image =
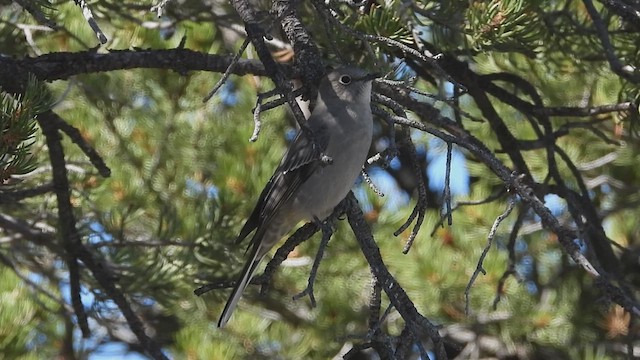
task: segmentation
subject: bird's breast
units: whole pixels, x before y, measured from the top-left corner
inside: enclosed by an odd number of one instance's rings
[[[352,187],[360,173],[367,156],[371,141],[371,128],[361,126],[352,128],[342,128],[330,136],[328,144],[324,154],[332,158],[332,163],[319,167],[309,179],[301,185],[300,190],[293,200],[295,206],[306,221],[312,221],[316,217],[321,220],[325,219],[346,195]]]

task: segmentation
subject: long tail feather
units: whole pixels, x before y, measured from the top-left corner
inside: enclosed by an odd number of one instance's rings
[[[218,322],[218,327],[221,328],[227,323],[230,318],[232,313],[240,299],[245,289],[250,282],[256,269],[264,255],[259,257],[258,254],[258,250],[260,247],[260,242],[257,240],[252,248],[250,257],[246,264],[245,264],[237,283],[234,288],[227,302]]]

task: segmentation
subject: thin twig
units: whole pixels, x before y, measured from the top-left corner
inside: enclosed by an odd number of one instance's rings
[[[418,180],[418,200],[411,214],[405,222],[399,229],[394,232],[394,236],[397,236],[403,232],[410,226],[414,219],[417,219],[414,228],[409,236],[403,249],[403,253],[408,253],[420,229],[426,214],[427,202],[427,190],[423,172],[418,159],[416,150],[407,128],[403,127],[400,133],[402,143],[406,148],[410,155],[412,162],[414,173]],[[406,119],[407,114],[401,106],[393,100],[383,95],[377,94],[373,94],[372,98],[374,101],[390,108],[396,115],[392,115],[374,106],[373,109],[375,114],[382,117],[389,123],[398,123],[397,118]]]
[[[363,168],[361,172],[361,176],[362,175],[364,180],[368,185],[373,192],[380,197],[384,197],[385,195],[373,182],[372,180],[364,168]]]
[[[412,160],[414,173],[418,180],[417,189],[418,187],[418,197],[414,211],[418,215],[415,216],[416,222],[402,250],[403,254],[407,254],[416,238],[426,215],[427,203],[427,189],[423,171],[418,158],[415,146],[412,141],[408,129],[403,128],[400,133],[404,144],[409,152]],[[395,237],[401,233],[400,228],[394,232]]]
[[[436,94],[432,94],[425,91],[419,89],[410,85],[411,80],[400,80],[376,79],[374,82],[387,84],[391,86],[400,88],[408,91],[445,104],[449,107],[463,116],[474,122],[484,122],[483,118],[478,118],[463,110],[457,105],[455,101],[460,95],[464,94],[463,90],[458,91],[452,98],[447,98]]]
[[[277,99],[269,102],[265,104],[261,103],[266,99],[275,95],[280,95],[276,88],[275,89],[262,93],[258,93],[256,101],[256,105],[253,111],[254,129],[253,133],[249,140],[251,142],[257,141],[261,128],[261,124],[262,124],[260,116],[262,112],[275,108],[282,105],[286,103],[286,99],[281,96]],[[293,92],[298,96],[302,93],[302,89],[297,89]]]
[[[609,8],[615,13],[627,21],[633,24],[638,24],[640,21],[640,11],[637,6],[636,2],[634,7],[633,2],[626,3],[625,1],[617,0],[601,0],[599,1]]]
[[[333,232],[331,225],[328,220],[326,223],[322,223],[318,218],[315,218],[315,221],[322,230],[322,239],[317,252],[308,280],[307,287],[301,292],[293,296],[293,300],[298,300],[308,294],[312,307],[316,307],[316,302],[314,294],[314,285],[321,260],[322,261],[324,254],[326,248]]]
[[[57,128],[63,131],[83,152],[88,157],[90,162],[94,165],[102,177],[107,178],[111,176],[111,171],[97,151],[83,138],[81,132],[76,128],[68,123],[56,114],[52,112],[53,116],[51,118]]]
[[[452,150],[452,146],[451,142],[447,142],[447,154],[446,158],[445,179],[445,183],[443,193],[443,201],[445,205],[446,210],[445,211],[446,216],[448,220],[448,225],[450,226],[452,225],[451,198],[450,180],[451,170]]]
[[[516,267],[516,261],[515,244],[520,230],[528,212],[528,206],[523,206],[521,211],[520,211],[511,231],[507,245],[508,261],[507,267],[498,282],[496,290],[496,295],[493,302],[493,310],[495,311],[503,293],[506,281],[510,276],[517,276]]]
[[[533,110],[533,113],[537,115],[569,117],[585,117],[616,112],[632,111],[637,112],[638,110],[637,105],[632,102],[621,102],[623,103],[600,105],[601,106],[585,107],[551,107],[537,108]]]
[[[371,165],[375,163],[379,163],[379,166],[386,169],[389,165],[389,159],[393,159],[397,154],[397,148],[393,150],[391,148],[387,148],[381,152],[379,152],[366,160],[366,164]]]
[[[465,314],[469,316],[469,297],[471,288],[477,277],[481,273],[486,276],[486,271],[483,267],[484,260],[490,249],[498,228],[502,221],[507,218],[512,211],[516,203],[516,196],[511,196],[508,200],[507,207],[501,215],[497,217],[492,226],[487,238],[487,243],[478,261],[477,266],[470,279],[465,289]]]
[[[266,294],[269,289],[269,285],[272,277],[279,266],[287,257],[289,253],[294,250],[296,246],[309,239],[320,229],[316,223],[312,222],[306,224],[294,232],[276,252],[271,260],[267,264],[262,275],[257,276],[255,280],[259,281],[260,285],[261,285],[260,294]]]
[[[13,273],[25,283],[31,287],[36,291],[44,295],[52,300],[57,303],[61,304],[65,311],[70,314],[74,314],[74,309],[65,302],[64,299],[58,297],[47,289],[35,282],[28,276],[20,272],[13,263],[8,257],[1,253],[0,254],[0,262],[10,269]]]
[[[159,3],[151,7],[150,10],[152,12],[157,12],[158,19],[159,18],[161,18],[164,12],[166,5],[172,0],[161,0]]]
[[[96,35],[101,44],[105,44],[108,41],[107,38],[100,28],[96,22],[94,18],[91,10],[88,5],[86,0],[74,0],[76,4],[81,8],[83,16],[90,26]]]
[[[30,188],[20,189],[4,189],[0,188],[0,204],[16,203],[21,200],[32,197],[40,196],[53,191],[54,187],[53,183],[46,183],[46,184]]]
[[[456,205],[451,209],[451,213],[464,206],[468,206],[479,205],[489,203],[499,199],[507,192],[502,189],[488,196],[487,198],[475,201],[462,201],[456,202]],[[432,237],[434,236],[438,228],[443,225],[444,221],[448,217],[446,213],[442,213],[439,221],[435,224],[433,229],[430,235]]]
[[[261,102],[260,96],[258,96],[255,108],[254,107],[253,113],[254,129],[252,134],[250,138],[249,137],[249,142],[254,142],[258,140],[258,138],[261,128],[261,121],[260,116],[262,103]]]
[[[402,43],[384,36],[367,34],[355,30],[348,26],[343,24],[337,19],[327,10],[326,5],[316,0],[313,4],[317,4],[316,8],[320,9],[331,21],[331,22],[342,30],[362,40],[366,40],[373,41],[385,44],[389,46],[394,47],[408,54],[412,55],[418,59],[432,66],[440,76],[449,82],[458,86],[464,91],[466,92],[466,88],[461,84],[460,84],[441,68],[437,61],[442,57],[442,54],[433,55],[429,51],[425,50],[421,52]]]
[[[630,65],[623,65],[619,58],[616,57],[614,48],[611,41],[607,27],[604,23],[603,20],[591,0],[582,0],[583,3],[593,22],[597,34],[600,39],[606,57],[612,70],[621,77],[629,81],[636,83],[640,83],[640,75],[637,74],[637,69]]]
[[[225,71],[222,76],[212,89],[203,99],[205,103],[213,97],[213,96],[227,80],[232,73],[239,61],[242,55],[250,43],[250,39],[246,38],[240,48],[231,61],[231,62]]]
[[[56,30],[58,29],[58,25],[52,20],[47,17],[40,9],[40,8],[31,1],[27,0],[15,0],[15,2],[28,12],[35,18],[38,23],[45,25],[51,29]]]

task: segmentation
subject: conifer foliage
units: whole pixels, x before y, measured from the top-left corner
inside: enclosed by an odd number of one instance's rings
[[[0,2],[0,359],[83,359],[112,353],[119,357],[135,354],[154,359],[272,359],[376,358],[387,359],[600,359],[640,357],[640,223],[640,149],[638,138],[640,91],[640,3],[632,0],[533,1],[511,0],[463,1],[390,0],[233,0],[75,1],[19,0]],[[214,328],[230,287],[242,265],[246,245],[233,242],[260,193],[314,101],[317,83],[328,67],[342,64],[356,65],[383,74],[373,85],[374,139],[362,178],[323,226],[303,223],[286,237],[254,281],[225,330]]]

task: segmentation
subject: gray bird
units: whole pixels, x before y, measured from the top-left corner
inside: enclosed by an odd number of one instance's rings
[[[259,264],[267,252],[300,221],[324,220],[330,215],[335,207],[348,193],[361,171],[371,145],[373,120],[370,104],[372,80],[377,76],[357,68],[342,67],[327,74],[320,82],[316,106],[308,120],[308,124],[316,138],[312,142],[304,132],[299,130],[275,172],[263,190],[253,211],[241,230],[235,243],[239,243],[255,230],[250,246],[249,257],[219,319],[218,327],[223,327],[227,322]],[[321,153],[333,159],[328,164],[319,159]]]

